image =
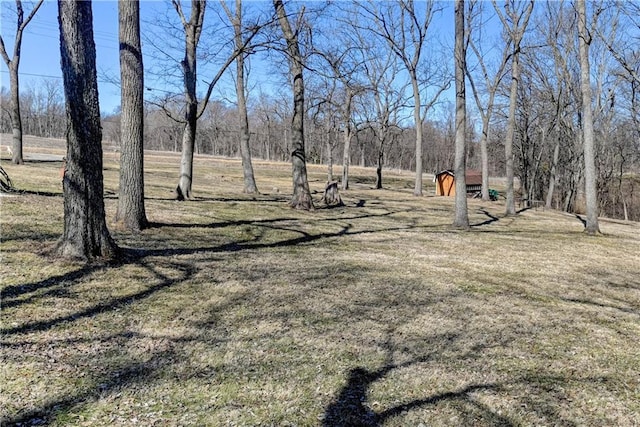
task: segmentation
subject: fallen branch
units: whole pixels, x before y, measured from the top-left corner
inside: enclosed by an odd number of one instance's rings
[[[15,192],[15,189],[9,176],[3,168],[4,167],[0,166],[0,191],[7,193],[14,192]]]

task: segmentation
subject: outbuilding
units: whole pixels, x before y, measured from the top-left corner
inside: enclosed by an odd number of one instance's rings
[[[445,170],[435,174],[434,181],[436,184],[436,196],[448,196],[452,197],[456,195],[455,188],[455,175],[453,170]],[[480,192],[482,185],[482,176],[481,171],[473,170],[468,170],[465,172],[466,194]]]

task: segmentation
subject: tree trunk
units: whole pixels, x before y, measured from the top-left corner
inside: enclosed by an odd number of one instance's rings
[[[585,0],[577,0],[576,4],[578,13],[579,49],[581,80],[582,106],[583,143],[585,170],[585,188],[586,210],[587,218],[585,231],[587,234],[594,235],[600,232],[598,221],[598,208],[594,146],[593,120],[592,116],[589,55],[589,47],[591,39],[586,27],[586,11]]]
[[[466,55],[464,41],[464,0],[455,0],[455,77],[456,99],[456,111],[455,120],[456,124],[455,137],[455,167],[454,171],[455,179],[455,218],[453,224],[454,227],[467,230],[469,226],[467,207],[466,184],[465,178],[466,166],[466,102],[465,79]]]
[[[560,137],[558,136],[555,144],[551,168],[550,172],[550,176],[545,205],[547,209],[552,209],[553,198],[555,190],[555,186],[557,178],[557,165],[559,160],[560,146]]]
[[[352,136],[351,121],[351,114],[353,98],[353,92],[349,89],[347,89],[347,93],[345,106],[343,120],[344,118],[343,143],[344,141],[343,156],[342,183],[342,190],[348,190],[349,186],[350,149]]]
[[[510,101],[509,112],[505,142],[506,192],[506,216],[516,215],[514,192],[514,161],[513,146],[515,134],[515,127],[518,83],[519,79],[519,55],[517,49],[513,56],[512,65],[512,71],[510,91]]]
[[[253,194],[258,193],[257,186],[255,180],[250,147],[250,137],[249,124],[245,92],[244,53],[240,53],[236,58],[237,73],[236,82],[237,103],[239,114],[240,150],[242,162],[244,182],[244,193]],[[232,19],[234,28],[236,49],[241,50],[245,47],[242,37],[242,4],[241,0],[236,0],[236,14],[235,18],[229,17]]]
[[[182,61],[183,77],[185,96],[185,118],[182,139],[182,147],[179,182],[175,194],[177,200],[192,199],[193,171],[193,159],[195,151],[195,144],[198,113],[198,102],[196,90],[197,78],[197,57],[196,53],[205,13],[206,1],[191,0],[191,15],[189,21],[184,18],[180,4],[176,0],[172,0],[182,20],[185,33],[185,55]]]
[[[334,161],[333,156],[333,147],[331,141],[331,135],[325,135],[326,140],[325,143],[327,151],[327,182],[333,182],[334,180],[333,165]]]
[[[18,66],[19,62],[17,62],[15,57],[9,68],[12,106],[11,111],[12,133],[12,163],[17,164],[24,164],[23,153],[23,132],[20,107],[19,85]]]
[[[383,188],[382,173],[384,154],[382,143],[381,142],[378,152],[378,157],[376,171],[376,189],[381,189]]]
[[[287,43],[288,52],[290,57],[291,71],[293,79],[293,98],[294,109],[291,130],[293,196],[290,205],[297,209],[311,210],[314,208],[312,200],[307,176],[304,131],[304,89],[302,56],[299,50],[297,35],[293,32],[286,14],[282,0],[274,0],[273,2],[284,37]]]
[[[179,182],[176,188],[175,193],[176,200],[181,201],[192,198],[193,164],[195,145],[196,126],[197,122],[195,114],[195,108],[190,104],[187,109],[187,124],[186,122],[183,129],[181,154],[180,173]],[[190,109],[194,113],[189,113]]]
[[[120,63],[121,77],[121,148],[118,204],[115,221],[122,224],[128,230],[138,232],[148,226],[145,209],[144,196],[144,107],[143,100],[144,88],[143,65],[140,37],[140,17],[138,1],[118,1],[119,14]]]
[[[117,247],[110,235],[106,225],[103,192],[102,136],[98,95],[95,46],[93,37],[91,1],[77,2],[58,0],[60,35],[61,59],[66,105],[68,127],[67,138],[67,163],[63,181],[64,203],[64,232],[57,249],[58,254],[64,257],[77,258],[85,260],[96,258],[111,258],[116,255]]]
[[[508,19],[502,14],[495,0],[493,0],[493,5],[499,17],[513,44],[510,96],[509,116],[508,118],[505,145],[506,179],[506,216],[516,215],[515,207],[514,192],[514,159],[513,148],[515,132],[516,109],[517,103],[517,94],[520,77],[519,60],[521,42],[527,27],[533,8],[534,4],[533,0],[528,1],[522,10],[518,10],[519,4],[512,2],[508,2],[504,5],[508,15]],[[525,5],[524,1],[521,5]]]
[[[342,180],[342,190],[349,190],[349,178],[350,156],[351,130],[348,125],[347,125],[343,132],[344,140],[343,157]]]
[[[417,76],[414,71],[411,76],[414,99],[414,120],[416,129],[415,154],[416,157],[415,172],[414,196],[422,196],[422,186],[423,182],[422,177],[423,168],[422,161],[422,119],[421,114],[420,93],[418,85]]]

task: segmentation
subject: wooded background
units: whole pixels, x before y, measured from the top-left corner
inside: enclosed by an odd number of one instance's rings
[[[305,64],[305,138],[307,163],[342,164],[345,125],[353,129],[349,163],[374,167],[381,158],[383,167],[416,171],[416,131],[421,129],[422,170],[430,173],[454,167],[454,107],[449,88],[453,80],[452,29],[434,22],[452,20],[444,3],[420,1],[414,10],[375,2],[286,3],[297,32]],[[519,197],[549,202],[554,209],[583,213],[584,164],[581,135],[582,111],[576,11],[573,2],[536,2],[531,19],[523,34],[519,56],[520,74],[514,141],[515,175],[520,181]],[[591,41],[590,50],[598,197],[602,216],[640,221],[640,27],[638,2],[588,2]],[[468,94],[467,168],[481,168],[480,146],[484,118],[491,107],[487,133],[488,171],[491,176],[505,176],[505,143],[513,37],[506,28],[523,16],[518,14],[528,2],[509,1],[505,3],[468,2],[467,60]],[[291,91],[286,58],[270,2],[244,4],[243,34],[256,34],[243,49],[247,63],[246,88],[251,156],[260,159],[290,161],[291,149]],[[166,84],[176,83],[174,92],[148,90],[145,94],[144,147],[149,150],[181,151],[184,123],[171,118],[184,117],[185,96],[181,88],[180,62],[171,58],[170,51],[181,48],[179,20],[169,3],[164,17],[142,17],[146,75],[166,75]],[[240,121],[235,94],[219,83],[198,121],[195,153],[240,157]],[[64,138],[66,130],[62,81],[42,78],[41,84],[20,89],[23,132],[33,136]],[[210,83],[213,73],[235,52],[233,26],[219,3],[210,1],[198,53],[201,80]],[[417,78],[423,122],[416,125],[411,79],[404,64],[418,53]],[[102,113],[103,140],[120,144],[120,113]],[[11,133],[9,89],[3,86],[1,132]],[[270,78],[275,89],[269,93],[254,90],[256,79]],[[411,26],[413,16],[427,33],[421,45],[414,51],[418,27]],[[352,112],[345,121],[344,107],[348,96],[353,98]],[[236,72],[229,67],[222,78],[233,79]],[[200,98],[208,85],[198,82]],[[494,106],[487,106],[494,91]]]

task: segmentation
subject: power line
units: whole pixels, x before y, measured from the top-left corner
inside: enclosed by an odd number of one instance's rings
[[[61,80],[64,78],[61,76],[49,75],[33,73],[19,72],[19,75],[22,76],[38,77],[43,78],[49,78]],[[103,83],[114,83],[111,81],[98,79],[98,82]],[[9,70],[0,70],[3,73],[9,74]]]

